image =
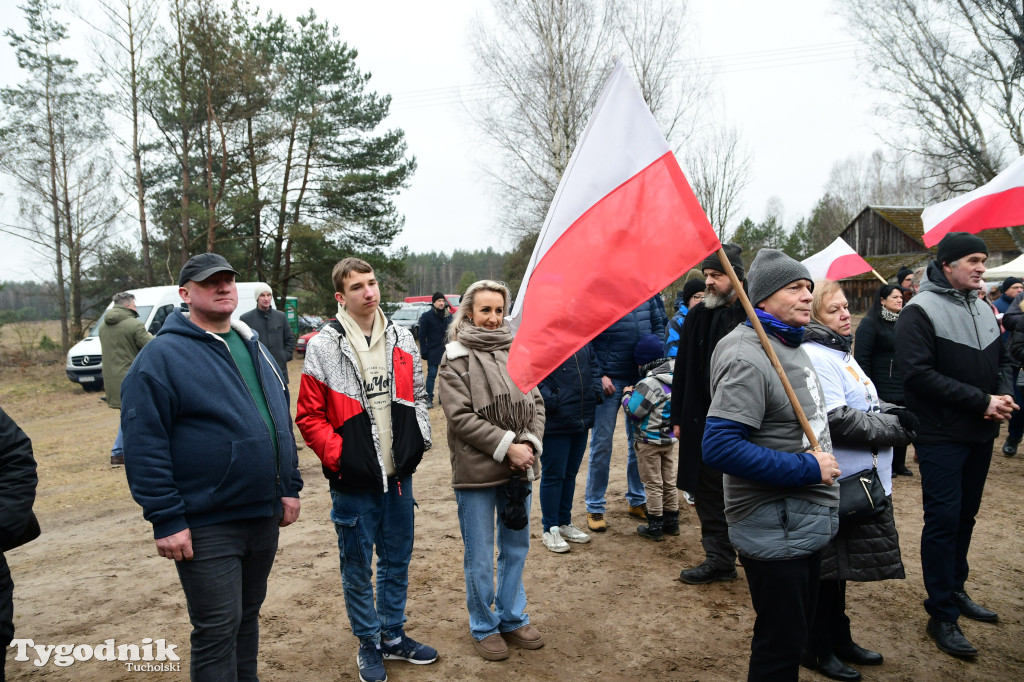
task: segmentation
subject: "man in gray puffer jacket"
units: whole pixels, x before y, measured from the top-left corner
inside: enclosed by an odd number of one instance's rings
[[[839,488],[832,483],[842,474],[832,453],[823,391],[807,353],[800,347],[805,326],[810,322],[813,285],[806,267],[776,249],[760,249],[747,275],[749,297],[818,441],[818,448],[812,451],[780,380],[749,322],[738,326],[721,340],[711,358],[712,403],[708,412],[702,448],[705,463],[724,473],[725,510],[730,537],[744,568],[756,617],[747,680],[796,679],[815,608],[822,550],[838,529]]]

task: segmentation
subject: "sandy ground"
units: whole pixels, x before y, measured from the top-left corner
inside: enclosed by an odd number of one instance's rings
[[[684,508],[682,535],[658,544],[639,538],[625,508],[625,441],[620,422],[609,492],[610,531],[564,555],[550,554],[540,544],[540,503],[533,504],[531,526],[534,541],[525,571],[531,621],[543,632],[547,645],[539,651],[514,650],[507,662],[487,663],[475,654],[469,638],[461,564],[462,554],[441,410],[433,409],[434,445],[415,476],[415,495],[419,505],[408,602],[408,634],[439,649],[441,659],[427,667],[395,662],[387,668],[390,680],[472,680],[502,677],[515,680],[735,680],[744,678],[753,616],[741,567],[739,581],[687,587],[676,580],[679,570],[700,561],[699,527],[693,508]],[[0,403],[32,437],[41,475],[36,510],[44,531],[40,539],[8,554],[15,582],[16,636],[44,644],[140,643],[146,637],[178,645],[181,672],[133,672],[122,663],[92,660],[61,667],[12,660],[16,652],[8,651],[8,679],[89,680],[135,680],[141,675],[186,679],[190,624],[173,565],[156,555],[150,527],[129,494],[122,469],[110,470],[108,452],[116,431],[117,413],[66,380],[57,367],[0,369]],[[897,479],[894,494],[907,580],[849,586],[849,609],[858,643],[886,654],[884,666],[863,669],[866,680],[1024,680],[1024,603],[1022,489],[1024,453],[1015,460],[995,455],[971,553],[970,594],[1002,615],[998,625],[961,621],[966,635],[982,652],[975,662],[964,662],[940,653],[926,636],[919,548],[921,513],[919,477]],[[281,533],[280,549],[262,612],[261,677],[265,680],[356,680],[355,643],[345,614],[327,484],[310,449],[303,449],[299,458],[306,483],[301,519]],[[582,526],[586,459],[578,480],[575,522]],[[292,363],[293,395],[297,393],[299,363]],[[803,680],[825,679],[803,669]]]

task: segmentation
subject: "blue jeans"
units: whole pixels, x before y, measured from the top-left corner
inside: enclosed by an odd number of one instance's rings
[[[588,513],[605,513],[605,496],[608,484],[612,446],[612,442],[622,398],[622,389],[630,382],[620,379],[611,379],[616,391],[610,396],[603,396],[603,403],[596,407],[595,423],[592,431],[585,500]],[[626,498],[629,504],[635,507],[644,504],[646,500],[644,487],[639,475],[633,443],[632,430],[626,425],[628,450],[627,461],[627,487]]]
[[[405,620],[408,582],[408,570],[413,548],[415,503],[411,475],[399,480],[390,478],[388,493],[331,491],[333,505],[331,515],[338,537],[340,566],[346,610],[354,634],[362,641],[379,643],[382,636],[387,640],[402,637]],[[372,578],[372,561],[375,547],[377,556],[376,606]]]
[[[478,641],[492,634],[512,631],[529,623],[529,618],[525,611],[527,602],[522,577],[530,542],[529,524],[519,531],[510,530],[500,521],[500,515],[505,506],[505,485],[487,488],[455,490],[460,528],[464,544],[464,567],[467,607],[469,614],[471,635]],[[496,526],[497,530],[497,592],[494,586],[494,551]],[[525,500],[527,515],[531,507],[532,493]]]
[[[439,366],[438,364],[428,364],[426,380],[426,392],[428,400],[431,404],[433,404],[435,381]]]
[[[259,641],[259,611],[266,595],[267,581],[277,552],[280,516],[234,521],[191,529],[193,560],[175,562],[192,625],[190,675],[192,680],[257,680],[257,657]]]
[[[979,444],[914,445],[919,457],[924,518],[921,540],[921,556],[924,581],[928,596],[924,604],[929,615],[940,621],[955,622],[961,614],[952,599],[952,592],[963,589],[969,573],[967,555],[989,468],[994,440],[989,440]]]
[[[122,456],[122,458],[124,454],[123,445],[123,433],[119,424],[117,435],[111,451],[111,457]]]
[[[543,454],[541,458],[540,501],[542,512],[543,529],[547,531],[553,526],[567,525],[571,523],[571,511],[577,476],[587,444],[589,431],[569,434],[545,435],[543,441]]]

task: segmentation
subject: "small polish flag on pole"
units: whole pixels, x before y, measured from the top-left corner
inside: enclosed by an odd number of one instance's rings
[[[923,240],[926,247],[932,248],[949,232],[957,231],[975,234],[983,230],[1024,225],[1024,157],[1021,157],[985,185],[961,196],[927,207],[921,215],[924,229]]]
[[[557,189],[528,266],[509,322],[518,328],[508,359],[508,373],[520,389],[527,392],[581,347],[720,247],[719,241],[634,81],[620,62],[616,64]]]
[[[826,279],[835,281],[868,272],[873,272],[873,267],[840,237],[823,250],[803,260],[802,264],[806,266],[814,281]]]

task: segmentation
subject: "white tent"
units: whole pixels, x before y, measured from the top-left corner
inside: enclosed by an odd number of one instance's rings
[[[985,279],[1001,279],[1012,276],[1017,277],[1024,277],[1024,254],[1003,265],[987,269],[984,275]]]

